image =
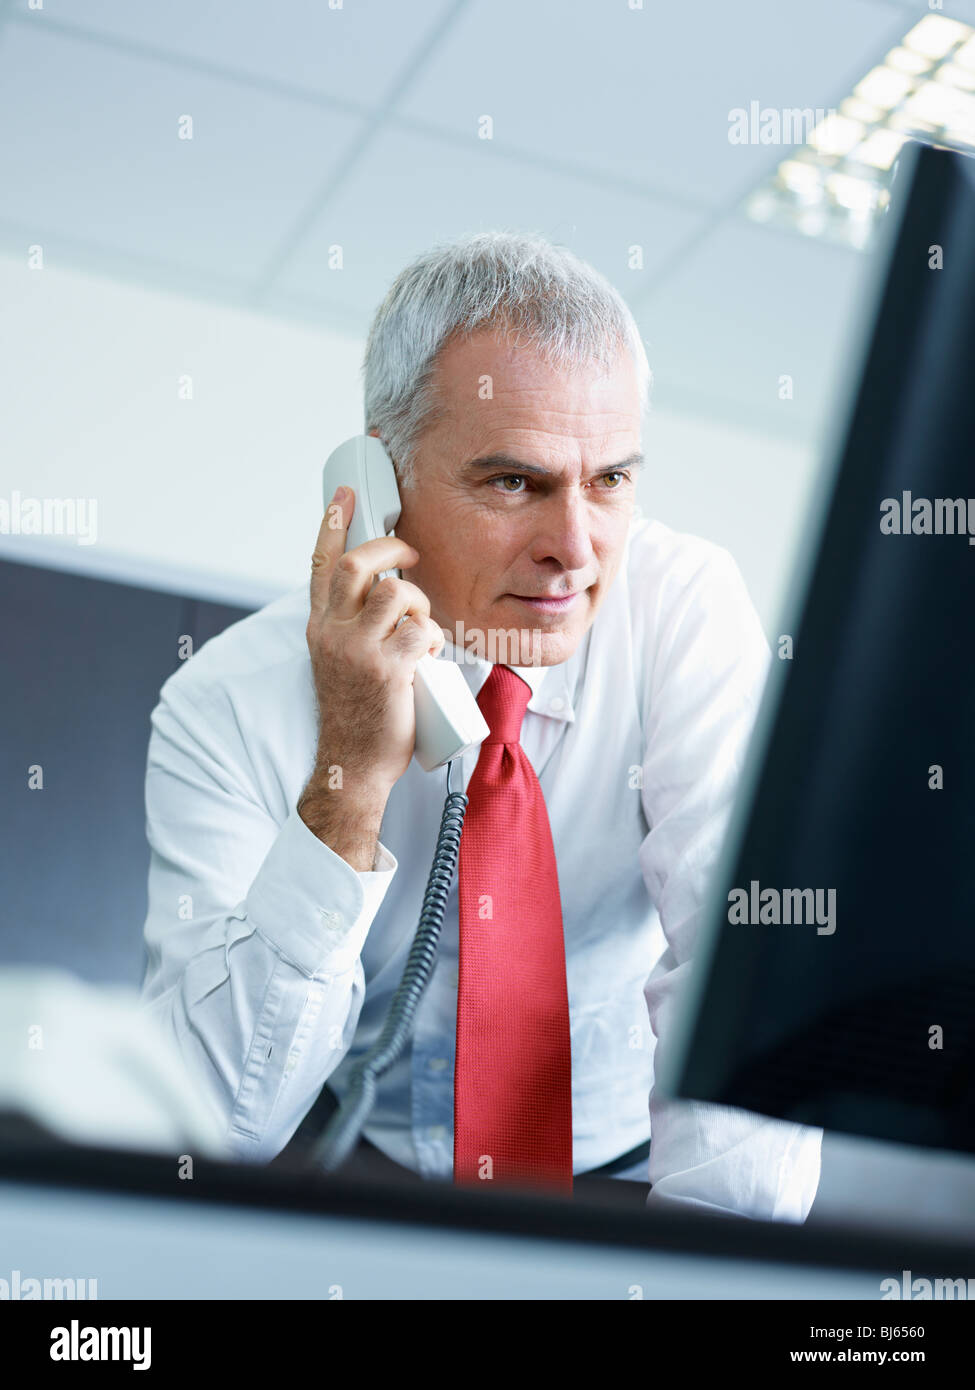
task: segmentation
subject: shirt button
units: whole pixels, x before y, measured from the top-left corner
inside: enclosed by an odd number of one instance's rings
[[[448,1066],[448,1059],[441,1057],[430,1058],[428,1065],[431,1071],[442,1071]]]
[[[560,697],[555,697],[549,701],[549,708],[554,712],[559,712],[565,707],[565,701]]]
[[[341,913],[333,910],[321,909],[320,914],[324,923],[329,929],[336,930],[340,928],[343,924],[343,918]]]
[[[432,1140],[443,1140],[446,1135],[446,1128],[442,1125],[433,1125],[428,1128],[428,1137]]]

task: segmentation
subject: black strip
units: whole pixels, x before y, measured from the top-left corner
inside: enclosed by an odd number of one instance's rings
[[[54,1142],[38,1144],[27,1141],[0,1150],[0,1181],[129,1194],[240,1207],[437,1228],[530,1236],[561,1241],[807,1266],[880,1271],[910,1269],[919,1277],[975,1277],[975,1244],[970,1235],[958,1241],[910,1233],[863,1232],[844,1225],[807,1227],[697,1211],[627,1211],[603,1208],[555,1195],[459,1189],[447,1183],[367,1182],[278,1169],[268,1165],[195,1159],[193,1182],[180,1181],[172,1154],[147,1154]]]

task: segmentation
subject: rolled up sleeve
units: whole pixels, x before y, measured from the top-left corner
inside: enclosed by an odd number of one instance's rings
[[[231,718],[216,697],[205,705],[189,699],[170,682],[153,714],[146,779],[146,811],[150,858],[147,917],[144,932],[148,960],[142,1002],[175,1038],[187,1065],[224,1132],[229,1149],[238,1157],[267,1161],[283,1148],[352,1042],[366,990],[360,955],[371,925],[397,870],[397,860],[380,844],[372,871],[357,872],[310,831],[293,807],[283,820],[272,812]]]

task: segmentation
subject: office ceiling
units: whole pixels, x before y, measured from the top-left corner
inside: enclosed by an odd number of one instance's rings
[[[862,253],[747,222],[740,201],[780,162],[782,147],[728,143],[729,112],[757,100],[764,107],[830,108],[929,8],[906,0],[709,0],[705,3],[622,0],[342,0],[147,0],[0,0],[0,249],[15,256],[40,243],[47,266],[61,265],[302,321],[361,338],[391,279],[410,258],[436,241],[491,227],[535,229],[569,245],[607,274],[635,310],[654,370],[656,404],[800,440],[817,438],[829,411],[867,261]],[[975,23],[975,0],[945,0],[944,14]],[[192,116],[193,139],[178,139],[180,117]],[[793,399],[779,399],[782,374],[793,377]],[[631,246],[643,247],[642,270],[627,265]],[[342,269],[329,268],[329,247],[342,246]],[[493,120],[493,140],[477,138],[483,116]]]

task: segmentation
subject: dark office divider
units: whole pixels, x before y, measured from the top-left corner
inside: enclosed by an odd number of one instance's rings
[[[147,860],[143,789],[150,716],[163,682],[180,663],[180,638],[191,636],[194,650],[250,610],[37,566],[0,561],[0,611],[3,615],[3,677],[0,683],[0,783],[2,787],[0,846],[0,965],[25,962],[61,966],[90,981],[141,984],[143,969],[142,927],[145,919]]]

